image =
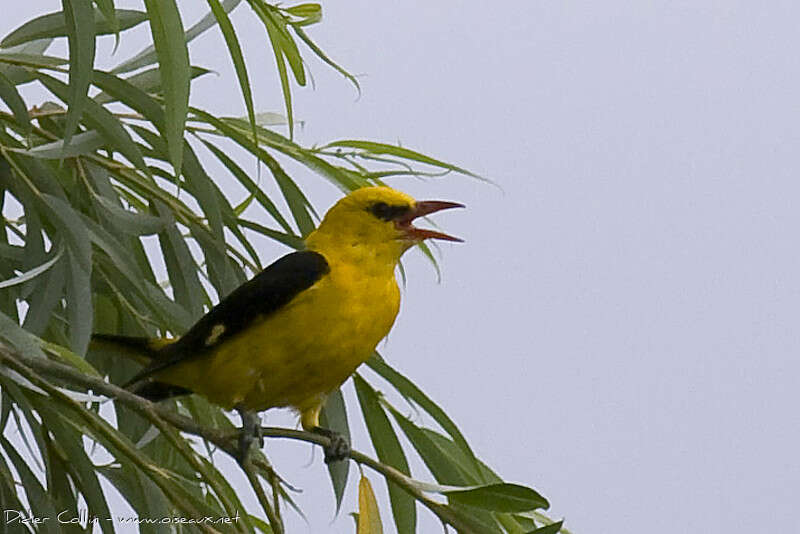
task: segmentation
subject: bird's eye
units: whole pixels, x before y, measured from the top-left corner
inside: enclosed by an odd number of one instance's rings
[[[385,221],[390,221],[401,216],[409,209],[408,206],[391,206],[384,202],[377,202],[369,206],[368,211],[378,218]]]
[[[390,209],[389,205],[384,202],[377,202],[371,206],[369,211],[375,216],[381,219],[385,220],[389,220],[390,214]]]

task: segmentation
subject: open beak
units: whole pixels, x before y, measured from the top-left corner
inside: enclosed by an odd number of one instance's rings
[[[438,239],[456,242],[463,242],[463,240],[438,231],[418,228],[412,224],[415,219],[446,209],[466,207],[463,205],[455,202],[439,201],[418,201],[410,212],[396,221],[397,228],[403,232],[408,239],[415,241],[421,241],[425,239]]]

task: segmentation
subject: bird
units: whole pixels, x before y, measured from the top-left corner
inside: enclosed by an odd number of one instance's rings
[[[465,207],[460,203],[444,201],[416,201],[413,197],[387,186],[370,186],[354,190],[336,202],[327,212],[316,229],[305,238],[305,247],[280,258],[223,298],[179,338],[147,338],[95,333],[92,342],[140,355],[147,365],[124,385],[127,389],[154,402],[195,392],[226,410],[236,410],[243,419],[238,448],[239,461],[245,460],[255,440],[262,446],[258,413],[269,409],[287,407],[297,412],[302,429],[330,438],[324,450],[326,464],[347,458],[350,446],[342,435],[320,425],[320,412],[328,395],[339,388],[373,353],[380,341],[388,335],[399,313],[401,295],[396,277],[397,265],[405,252],[428,238],[461,243],[462,239],[437,231],[415,227],[414,220],[442,210]]]

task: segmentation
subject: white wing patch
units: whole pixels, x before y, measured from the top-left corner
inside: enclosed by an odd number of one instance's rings
[[[212,327],[210,335],[206,338],[205,342],[205,346],[209,347],[215,344],[226,330],[225,325],[221,324],[217,324]]]

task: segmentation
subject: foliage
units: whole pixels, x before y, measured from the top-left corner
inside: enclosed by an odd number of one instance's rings
[[[228,15],[242,0],[208,0],[209,14],[186,31],[175,0],[145,0],[143,10],[116,9],[112,0],[64,0],[62,12],[45,14],[16,28],[0,42],[0,98],[10,111],[0,113],[0,336],[5,344],[0,347],[0,501],[6,509],[28,510],[39,517],[86,509],[89,517],[110,517],[108,495],[102,485],[112,484],[141,518],[231,516],[246,509],[215,461],[214,450],[231,451],[236,429],[225,413],[197,397],[155,405],[115,387],[136,368],[88,347],[93,330],[147,336],[182,333],[221,295],[225,295],[263,267],[253,242],[259,235],[297,249],[318,220],[315,210],[284,165],[294,161],[346,191],[394,177],[470,172],[403,147],[363,140],[337,140],[320,147],[304,147],[293,140],[292,88],[307,84],[307,62],[315,57],[357,86],[357,80],[326,55],[305,30],[322,20],[322,6],[310,2],[289,7],[250,0],[243,6],[264,25],[265,43],[273,51],[284,101],[288,136],[273,129],[275,113],[257,113],[239,39]],[[354,379],[360,407],[380,462],[354,451],[351,458],[388,478],[393,521],[401,534],[416,531],[417,502],[462,532],[527,532],[552,522],[535,512],[549,505],[535,490],[504,482],[475,455],[452,419],[414,384],[376,355],[368,367],[411,405],[430,416],[439,429],[418,426],[359,374]],[[222,32],[241,90],[246,117],[222,117],[190,105],[191,82],[209,71],[189,63],[188,44],[211,27]],[[234,528],[243,531],[282,532],[282,513],[295,502],[261,451],[243,468],[263,509],[244,514]],[[97,38],[106,35],[118,42],[127,30],[148,24],[154,44],[110,71],[96,70]],[[358,533],[383,530],[371,484],[363,475],[358,486]],[[272,195],[231,156],[230,145],[264,165],[280,194]],[[400,429],[435,479],[437,484],[414,481],[396,429]],[[342,395],[332,395],[323,415],[328,426],[348,434],[348,419]],[[341,462],[330,469],[337,505],[347,490],[348,465]],[[30,108],[24,97],[26,84],[39,84],[57,100]],[[267,438],[286,437],[324,444],[326,438],[287,429],[266,429]],[[202,161],[214,158],[230,173],[212,180]],[[52,41],[67,38],[68,58],[47,54]],[[240,185],[245,197],[233,200],[231,183]],[[159,527],[142,523],[141,532],[157,532]],[[48,531],[49,526],[28,524],[26,529]],[[98,522],[104,532],[112,532],[112,522]],[[199,525],[208,532],[222,527]]]

